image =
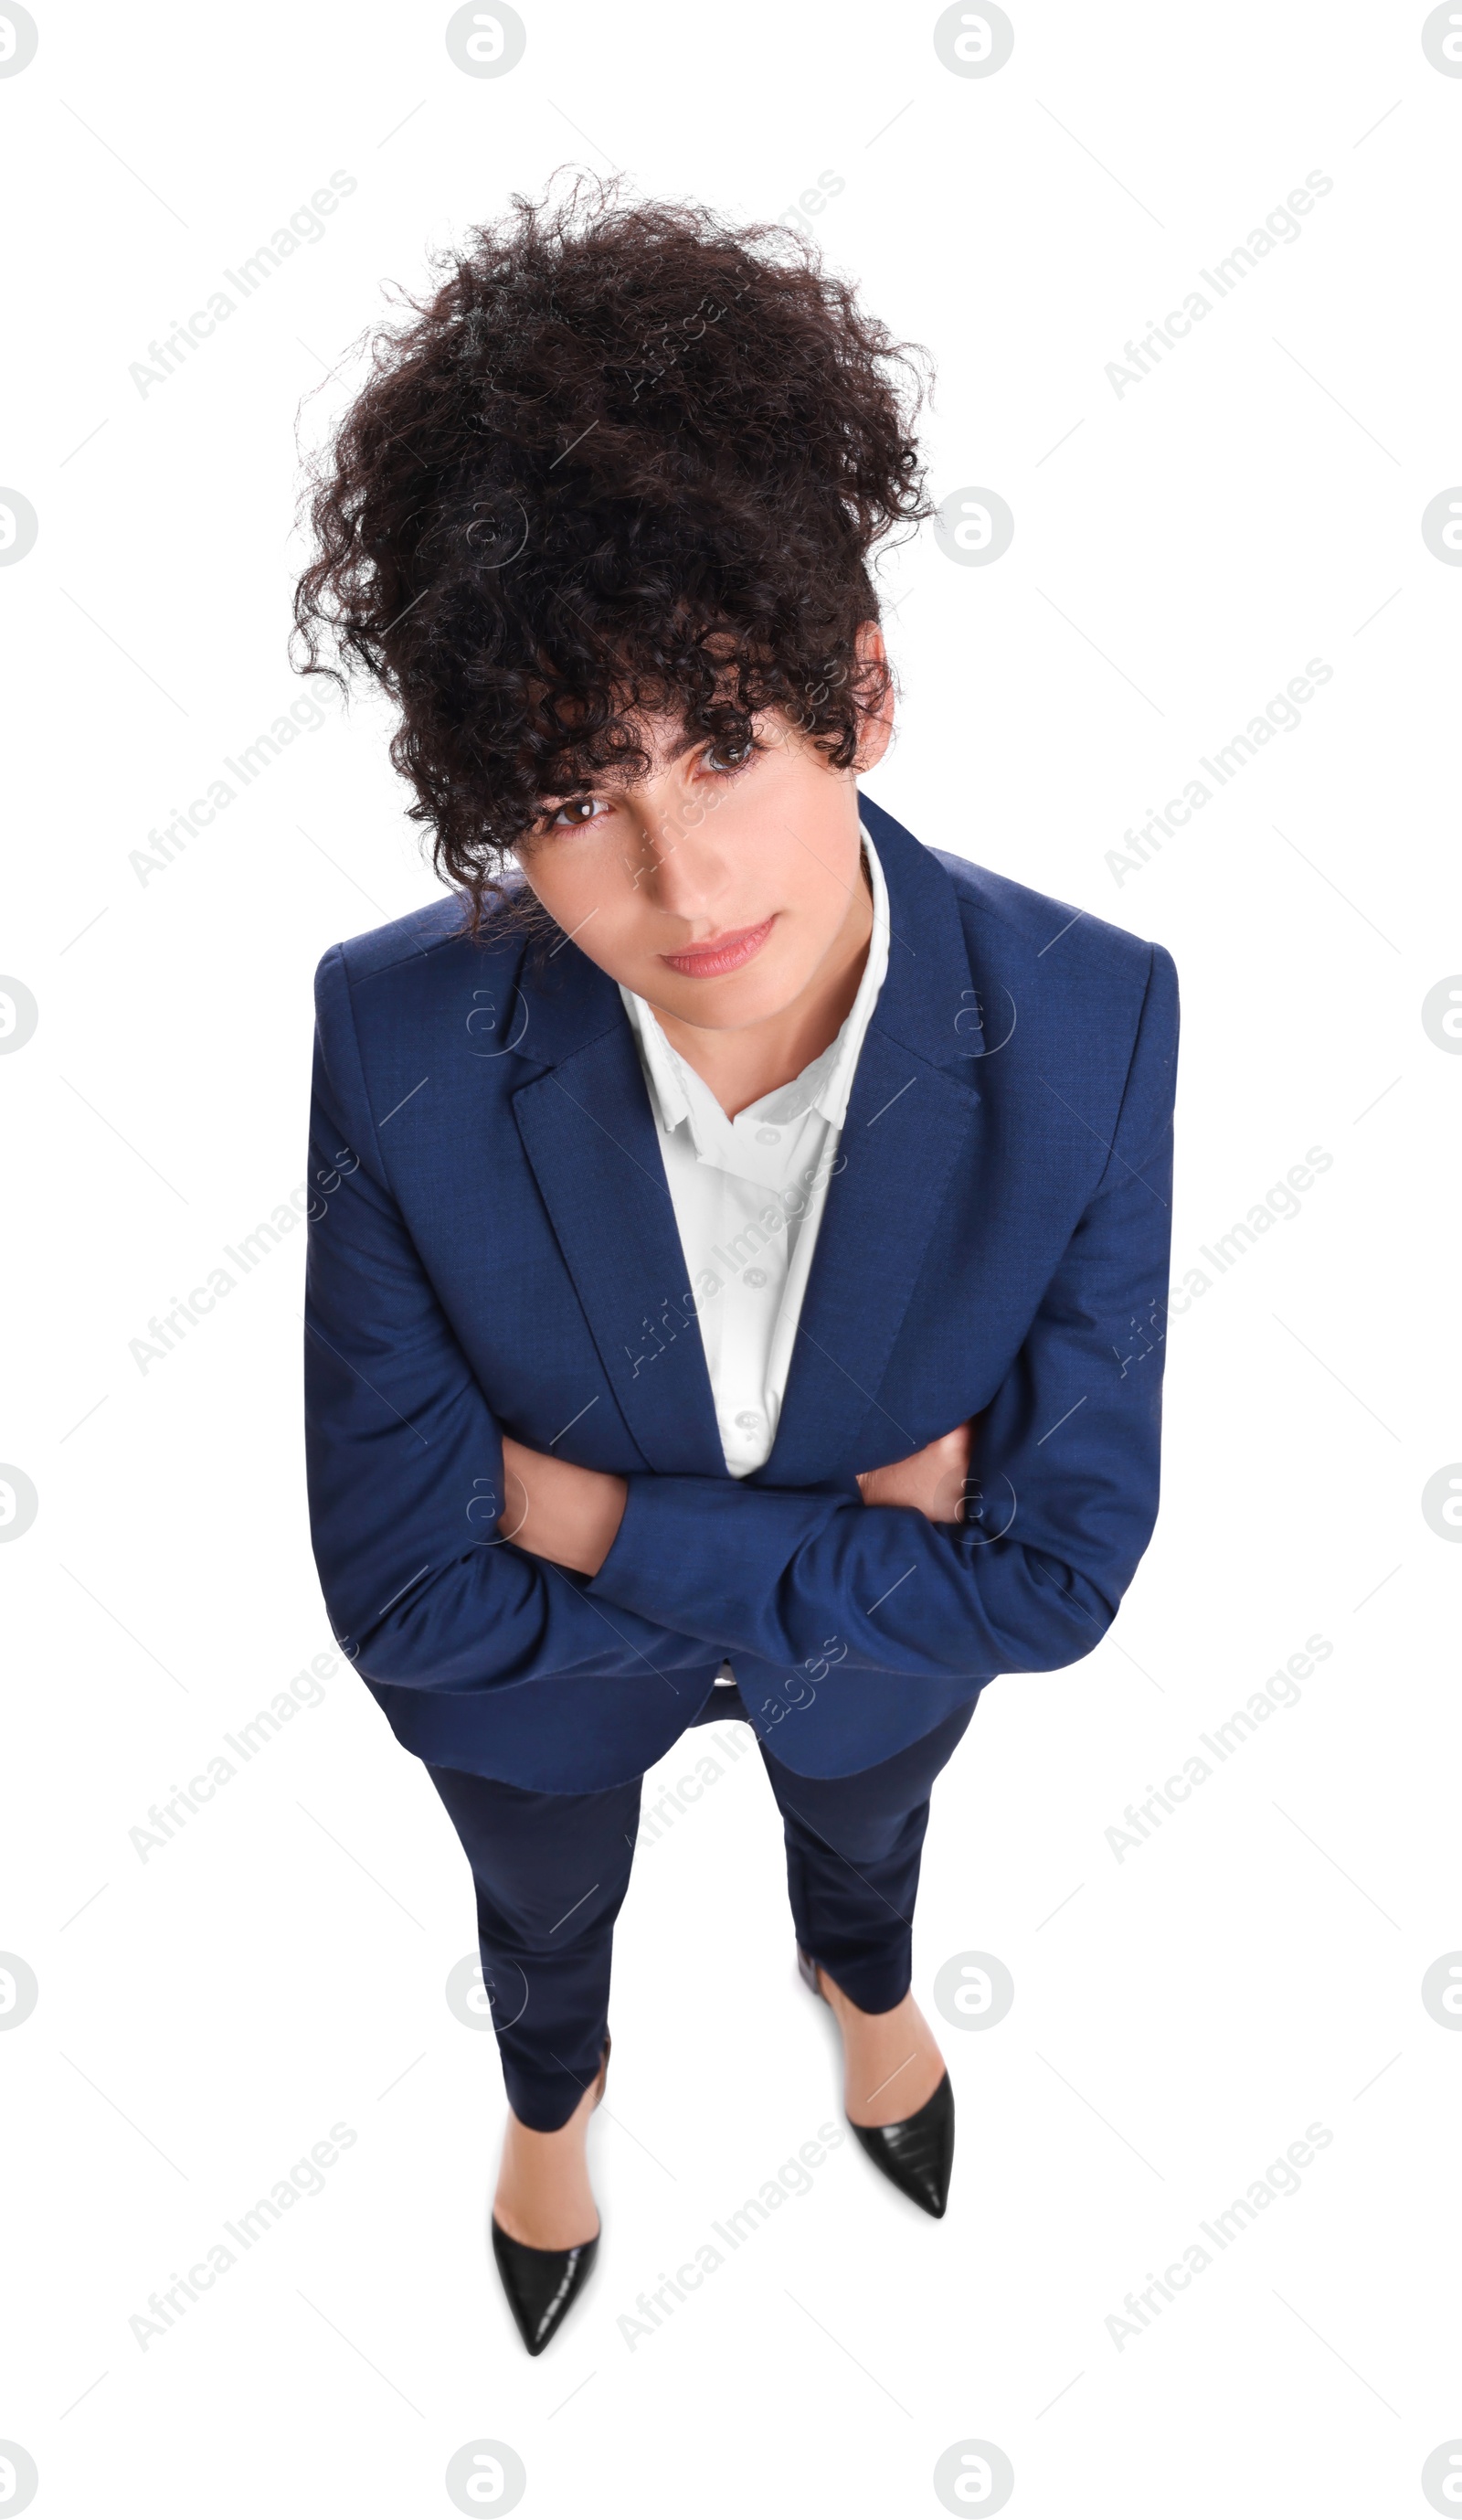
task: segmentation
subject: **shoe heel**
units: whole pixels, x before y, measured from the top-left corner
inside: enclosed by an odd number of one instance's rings
[[[796,1948],[797,1965],[803,1981],[813,1993],[826,2003],[828,2000],[819,1982],[819,1963],[798,1944]]]

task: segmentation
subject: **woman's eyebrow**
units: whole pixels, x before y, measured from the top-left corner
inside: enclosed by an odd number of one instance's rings
[[[564,804],[607,789],[631,785],[640,774],[624,768],[607,765],[597,779],[589,780],[576,788],[546,800],[543,811],[556,810]],[[651,758],[651,776],[656,768],[669,767],[693,749],[708,744],[714,740],[706,729],[695,731],[684,730],[676,740],[668,742]]]

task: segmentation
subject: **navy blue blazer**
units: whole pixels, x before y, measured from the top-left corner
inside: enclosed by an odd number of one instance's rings
[[[889,884],[890,965],[861,1054],[771,1459],[745,1480],[726,1472],[705,1359],[647,1094],[616,984],[569,942],[536,969],[521,934],[466,941],[456,895],[330,950],[318,968],[305,1356],[307,1468],[314,1551],[332,1626],[404,1745],[426,1760],[551,1791],[592,1791],[643,1772],[696,1716],[728,1656],[756,1732],[793,1771],[825,1778],[871,1767],[971,1701],[994,1675],[1068,1666],[1103,1638],[1151,1534],[1157,1512],[1177,1012],[1175,966],[1165,949],[956,857],[926,848],[867,798],[861,802]],[[628,1479],[626,1514],[601,1570],[592,1580],[524,1553],[500,1536],[503,1435]],[[977,1512],[962,1524],[934,1525],[913,1508],[864,1508],[854,1474],[905,1457],[976,1413]]]

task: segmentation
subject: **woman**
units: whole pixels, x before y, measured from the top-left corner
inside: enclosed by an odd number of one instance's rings
[[[930,2214],[944,2214],[954,2139],[951,2081],[910,1990],[912,1912],[931,1788],[996,1673],[1062,1668],[1100,1642],[1156,1519],[1177,990],[1167,952],[916,839],[857,788],[889,742],[893,693],[868,561],[881,536],[927,516],[902,356],[853,295],[785,236],[599,193],[476,232],[436,293],[387,336],[314,484],[315,559],[296,599],[307,671],[364,667],[400,708],[392,759],[413,785],[448,897],[326,954],[318,973],[305,1395],[313,1543],[332,1624],[404,1746],[425,1762],[473,1868],[483,1966],[510,2107],[493,2213],[494,2254],[525,2345],[541,2352],[584,2283],[599,2236],[584,2137],[607,2071],[611,1931],[628,1883],[642,1775],[688,1727],[728,1714],[751,1725],[783,1817],[799,1965],[842,2028],[845,2115],[878,2168]],[[948,731],[953,808],[966,744]]]

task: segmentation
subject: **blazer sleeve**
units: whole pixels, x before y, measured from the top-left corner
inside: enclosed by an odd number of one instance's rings
[[[1005,1378],[980,1418],[972,1466],[979,1482],[972,1520],[937,1525],[913,1508],[867,1506],[841,1493],[739,1487],[698,1478],[631,1476],[626,1515],[589,1595],[774,1664],[795,1665],[843,1643],[845,1663],[930,1678],[1057,1669],[1085,1656],[1102,1640],[1150,1537],[1158,1508],[1162,1376],[1171,1235],[1172,1130],[1178,1026],[1176,972],[1170,954],[1155,946],[1108,1160]]]
[[[520,1552],[495,1533],[503,1497],[501,1431],[427,1278],[390,1187],[367,1095],[343,957],[332,947],[316,971],[316,1026],[310,1135],[304,1385],[307,1480],[314,1554],[329,1616],[341,1648],[371,1682],[465,1693],[590,1669],[607,1678],[704,1666],[705,1646],[633,1610],[585,1598],[585,1579]]]

